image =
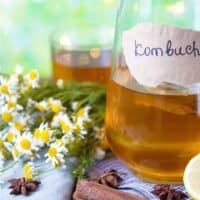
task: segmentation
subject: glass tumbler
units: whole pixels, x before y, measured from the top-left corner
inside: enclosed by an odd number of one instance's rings
[[[53,80],[62,79],[68,81],[76,81],[81,82],[90,81],[95,82],[106,85],[110,76],[111,56],[112,39],[113,33],[112,28],[108,27],[100,27],[99,29],[95,29],[91,27],[80,27],[77,25],[66,30],[57,31],[52,34],[51,41],[52,62],[53,66]]]
[[[200,2],[195,0],[121,0],[117,15],[111,79],[108,89],[106,119],[106,130],[109,143],[114,153],[128,165],[133,172],[144,179],[156,182],[164,182],[177,183],[182,182],[183,173],[187,163],[194,155],[200,152],[200,108],[199,104],[200,60]]]

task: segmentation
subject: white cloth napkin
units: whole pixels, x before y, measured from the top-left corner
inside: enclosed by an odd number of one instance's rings
[[[23,173],[22,168],[23,170],[22,164],[17,164],[9,170],[0,175],[0,182],[4,182],[5,183],[0,186],[0,200],[40,200],[44,199],[49,200],[69,200],[71,199],[71,195],[74,183],[74,180],[70,173],[70,169],[64,168],[66,169],[56,169],[52,171],[45,174],[38,178],[41,182],[41,183],[38,189],[29,196],[28,197],[20,195],[18,196],[14,195],[10,195],[10,189],[8,189],[9,184],[8,183],[8,179],[18,178],[23,176]]]

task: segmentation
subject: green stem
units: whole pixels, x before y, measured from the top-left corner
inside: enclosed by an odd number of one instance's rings
[[[19,161],[18,160],[14,162],[9,166],[5,167],[4,169],[0,170],[0,173],[2,173],[10,169],[16,165]]]
[[[34,175],[34,179],[36,177],[42,176],[46,174],[55,170],[57,168],[52,168],[50,169],[43,171],[45,172],[39,173]]]
[[[47,163],[43,163],[39,165],[34,166],[36,167],[34,168],[39,168],[43,167],[47,165]]]

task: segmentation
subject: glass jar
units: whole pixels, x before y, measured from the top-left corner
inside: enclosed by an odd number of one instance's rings
[[[182,182],[182,178],[185,167],[189,160],[196,154],[200,152],[200,113],[199,98],[200,66],[200,31],[200,2],[196,0],[121,0],[117,16],[114,49],[114,55],[111,80],[109,84],[107,100],[106,123],[106,130],[109,143],[114,153],[128,165],[132,171],[144,179],[158,182],[171,182],[175,183]]]
[[[96,82],[105,85],[107,85],[110,76],[110,72],[112,45],[113,31],[111,27],[105,26],[100,26],[98,29],[91,26],[87,26],[80,28],[80,25],[74,24],[70,28],[63,30],[57,31],[52,33],[51,42],[52,61],[53,69],[53,80],[62,79],[68,81],[72,81],[83,82],[87,81]]]

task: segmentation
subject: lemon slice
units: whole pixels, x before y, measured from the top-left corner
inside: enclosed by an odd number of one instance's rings
[[[198,155],[191,159],[187,166],[185,170],[183,179],[185,187],[187,191],[192,198],[196,200],[200,200],[200,154],[198,154]]]

